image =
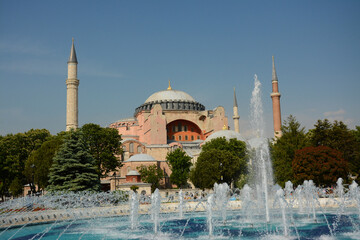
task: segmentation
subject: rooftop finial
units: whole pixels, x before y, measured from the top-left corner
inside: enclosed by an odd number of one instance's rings
[[[278,81],[278,80],[275,68],[274,56],[272,56],[272,81]]]
[[[168,86],[167,90],[172,90],[170,83],[170,79],[168,80],[169,82],[169,86]]]

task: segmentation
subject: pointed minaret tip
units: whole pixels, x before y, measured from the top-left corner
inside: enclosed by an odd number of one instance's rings
[[[274,56],[272,56],[272,81],[278,81],[277,75],[276,72],[275,65]]]
[[[76,53],[74,45],[74,38],[72,38],[72,43],[71,50],[69,58],[68,63],[78,63],[77,60]]]
[[[237,102],[237,100],[235,92],[235,86],[234,89],[234,107],[238,107]]]

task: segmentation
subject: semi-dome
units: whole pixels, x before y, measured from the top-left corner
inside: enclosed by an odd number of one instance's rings
[[[173,90],[169,83],[169,89],[153,93],[150,97],[149,96],[142,105],[135,109],[134,117],[140,112],[143,111],[150,111],[155,104],[160,104],[163,110],[184,110],[203,111],[205,110],[205,106],[198,102],[196,102],[194,98],[187,93],[182,91],[177,90]]]
[[[177,90],[163,90],[165,91],[160,91],[153,94],[145,101],[145,103],[154,102],[159,101],[157,102],[164,101],[177,101],[175,100],[182,101],[195,102],[194,98],[185,92]]]
[[[234,138],[238,140],[243,141],[246,143],[247,143],[246,139],[239,133],[236,132],[232,130],[219,130],[221,131],[217,131],[210,135],[205,141],[205,143],[211,141],[213,139],[221,137],[225,137],[226,140],[234,139]]]
[[[137,154],[132,156],[127,160],[123,162],[145,162],[156,161],[153,157],[147,154]]]

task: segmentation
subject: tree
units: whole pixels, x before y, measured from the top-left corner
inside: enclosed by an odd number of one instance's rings
[[[342,157],[349,163],[349,170],[351,174],[356,175],[360,175],[360,162],[356,158],[356,149],[358,148],[358,144],[356,143],[356,139],[354,135],[342,121],[334,121],[334,123],[329,122],[326,118],[325,120],[318,120],[316,124],[314,129],[310,130],[310,140],[312,146],[327,146],[331,148],[339,151],[342,153]]]
[[[348,169],[347,168],[347,163],[342,156],[342,153],[338,151],[326,146],[322,146],[314,147],[310,146],[296,151],[295,156],[293,162],[294,184],[302,184],[304,180],[308,180],[312,179],[317,186],[330,186],[334,184],[340,177],[344,179],[346,178]]]
[[[291,114],[284,123],[281,129],[283,134],[281,138],[275,139],[277,140],[270,144],[270,151],[273,164],[275,182],[281,186],[281,187],[285,187],[285,183],[289,180],[293,182],[293,177],[292,162],[294,158],[296,151],[305,147],[309,145],[309,141],[306,135],[304,127],[301,127],[299,122]]]
[[[96,162],[97,170],[99,178],[106,177],[110,171],[114,171],[122,166],[118,156],[122,154],[121,141],[121,137],[116,129],[110,128],[103,128],[96,124],[90,123],[86,124],[81,128],[85,139],[89,147],[91,155],[92,155]]]
[[[64,139],[64,143],[63,143],[53,159],[53,163],[50,169],[48,191],[98,191],[100,188],[100,183],[96,169],[95,160],[89,152],[89,149],[83,137],[81,130],[69,132],[68,138]]]
[[[0,190],[2,198],[10,191],[13,196],[17,196],[23,193],[23,185],[27,183],[24,173],[25,163],[31,152],[39,148],[44,141],[45,141],[51,136],[48,130],[44,129],[32,129],[24,133],[10,134],[0,138],[0,183]]]
[[[53,158],[63,142],[64,134],[60,134],[57,136],[53,137],[49,140],[43,143],[41,147],[31,153],[25,164],[25,169],[24,173],[26,176],[29,182],[33,182],[38,186],[38,190],[42,189],[43,191],[47,187],[49,178],[49,173],[53,162]]]
[[[202,146],[202,150],[198,158],[194,168],[190,171],[190,179],[196,187],[204,189],[213,187],[215,182],[219,183],[224,182],[228,183],[229,185],[239,179],[242,174],[246,174],[247,170],[247,163],[248,154],[245,143],[236,139],[230,139],[228,142],[224,137],[213,139]]]
[[[141,180],[144,182],[153,184],[151,186],[151,191],[154,192],[156,188],[159,188],[160,184],[160,180],[163,179],[164,175],[163,171],[154,164],[154,165],[147,166],[141,165],[142,166],[136,168],[139,172],[141,176]]]
[[[170,178],[171,182],[179,187],[183,187],[187,185],[187,181],[189,177],[190,169],[192,165],[191,161],[191,157],[187,155],[186,154],[181,148],[178,148],[173,151],[168,153],[166,158],[172,172],[170,176]]]

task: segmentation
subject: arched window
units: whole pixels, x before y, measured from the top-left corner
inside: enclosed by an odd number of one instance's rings
[[[130,143],[129,146],[129,152],[132,153],[134,152],[134,143]]]
[[[122,147],[124,152],[126,152],[126,146],[124,144]]]
[[[131,167],[129,165],[127,168],[127,173],[129,173],[131,171]]]
[[[142,153],[142,147],[139,145],[137,148],[137,152],[140,153]]]

